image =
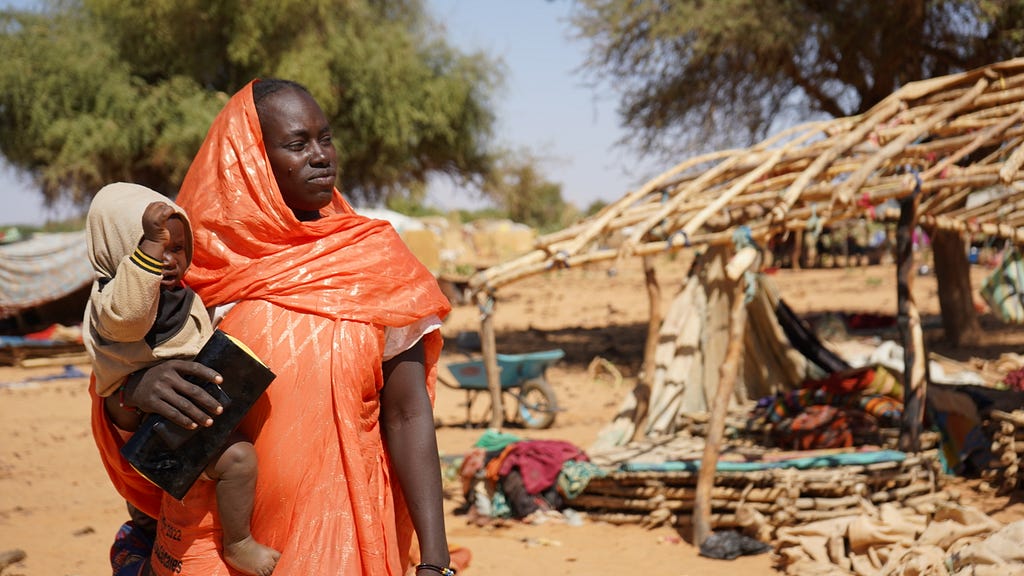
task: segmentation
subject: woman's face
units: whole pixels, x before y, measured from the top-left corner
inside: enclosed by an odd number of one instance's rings
[[[332,142],[331,132],[326,116],[311,96],[299,90],[285,89],[267,96],[261,107],[260,121],[267,154],[274,175],[286,204],[300,220],[318,219],[320,209],[328,205],[332,200],[336,176],[337,154]]]

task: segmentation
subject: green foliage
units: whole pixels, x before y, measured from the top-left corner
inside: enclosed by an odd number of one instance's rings
[[[285,77],[304,83],[321,103],[333,124],[341,166],[339,185],[355,201],[375,201],[421,189],[428,175],[439,172],[467,180],[479,179],[490,170],[495,158],[488,149],[494,120],[490,101],[502,69],[480,54],[462,54],[448,46],[418,0],[253,0],[248,2],[192,0],[83,0],[54,6],[42,13],[0,11],[0,50],[6,62],[0,70],[0,152],[16,167],[30,172],[51,205],[64,198],[85,204],[99,187],[114,180],[131,180],[174,195],[212,120],[229,96],[255,77]]]
[[[606,207],[608,206],[608,203],[602,200],[595,200],[587,207],[583,214],[583,216],[588,218],[597,214]]]
[[[673,153],[682,148],[712,149],[756,142],[772,131],[775,120],[786,122],[822,115],[837,117],[862,113],[907,82],[974,68],[1021,54],[1024,35],[1024,1],[1012,0],[580,0],[572,18],[578,36],[591,42],[587,70],[623,89],[619,108],[625,125],[635,131],[631,141],[647,152]]]
[[[426,205],[419,199],[411,195],[394,195],[385,202],[385,206],[389,209],[404,215],[417,218],[428,216],[436,216],[443,215],[443,212],[436,208]]]
[[[476,209],[459,209],[455,212],[460,223],[468,223],[480,220],[493,220],[510,219],[509,214],[503,209],[495,207],[487,207]]]
[[[525,153],[514,154],[508,153],[502,157],[490,174],[482,187],[484,194],[504,209],[510,219],[533,227],[544,233],[563,228],[577,216],[576,210],[564,201],[561,194],[561,185],[550,182],[541,175],[537,159]]]

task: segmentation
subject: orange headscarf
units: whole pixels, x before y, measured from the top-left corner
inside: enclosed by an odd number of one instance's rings
[[[325,216],[314,222],[300,222],[285,204],[268,161],[252,92],[255,80],[235,94],[215,120],[181,187],[177,202],[188,213],[193,225],[195,252],[187,280],[209,307],[245,299],[262,299],[289,309],[331,318],[366,322],[393,327],[405,326],[432,313],[443,318],[451,308],[430,272],[411,254],[389,223],[357,215],[336,189],[332,203],[320,212]]]

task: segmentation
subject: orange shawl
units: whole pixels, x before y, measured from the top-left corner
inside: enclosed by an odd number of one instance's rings
[[[445,315],[449,307],[430,272],[413,257],[389,223],[357,215],[337,191],[331,205],[321,211],[326,216],[314,222],[299,222],[284,203],[266,156],[250,83],[232,98],[214,122],[183,183],[177,202],[191,217],[196,248],[187,280],[209,307],[246,299],[266,300],[286,308],[332,318],[369,322],[387,326],[404,326],[429,314]]]
[[[231,98],[214,122],[185,179],[177,202],[189,215],[194,230],[194,254],[187,281],[209,306],[238,302],[219,327],[247,343],[278,376],[240,428],[254,442],[260,463],[252,530],[255,538],[283,552],[277,570],[284,574],[402,574],[412,535],[410,522],[384,450],[378,422],[384,327],[403,327],[432,315],[443,318],[451,308],[432,275],[413,257],[389,223],[358,216],[338,193],[319,221],[299,222],[283,202],[267,159],[249,84]],[[211,483],[200,481],[181,503],[161,494],[128,468],[116,452],[122,440],[94,398],[93,429],[110,476],[121,494],[148,513],[160,516],[162,527],[153,562],[158,574],[234,574],[218,558],[219,532]],[[433,395],[441,338],[437,331],[426,336],[428,394]],[[166,538],[180,529],[177,540]]]

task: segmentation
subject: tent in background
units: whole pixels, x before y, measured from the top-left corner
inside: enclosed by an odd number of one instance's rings
[[[77,324],[81,322],[93,274],[87,255],[84,231],[57,233],[37,233],[25,239],[0,245],[0,331],[9,334],[21,334],[41,329],[54,323]]]

